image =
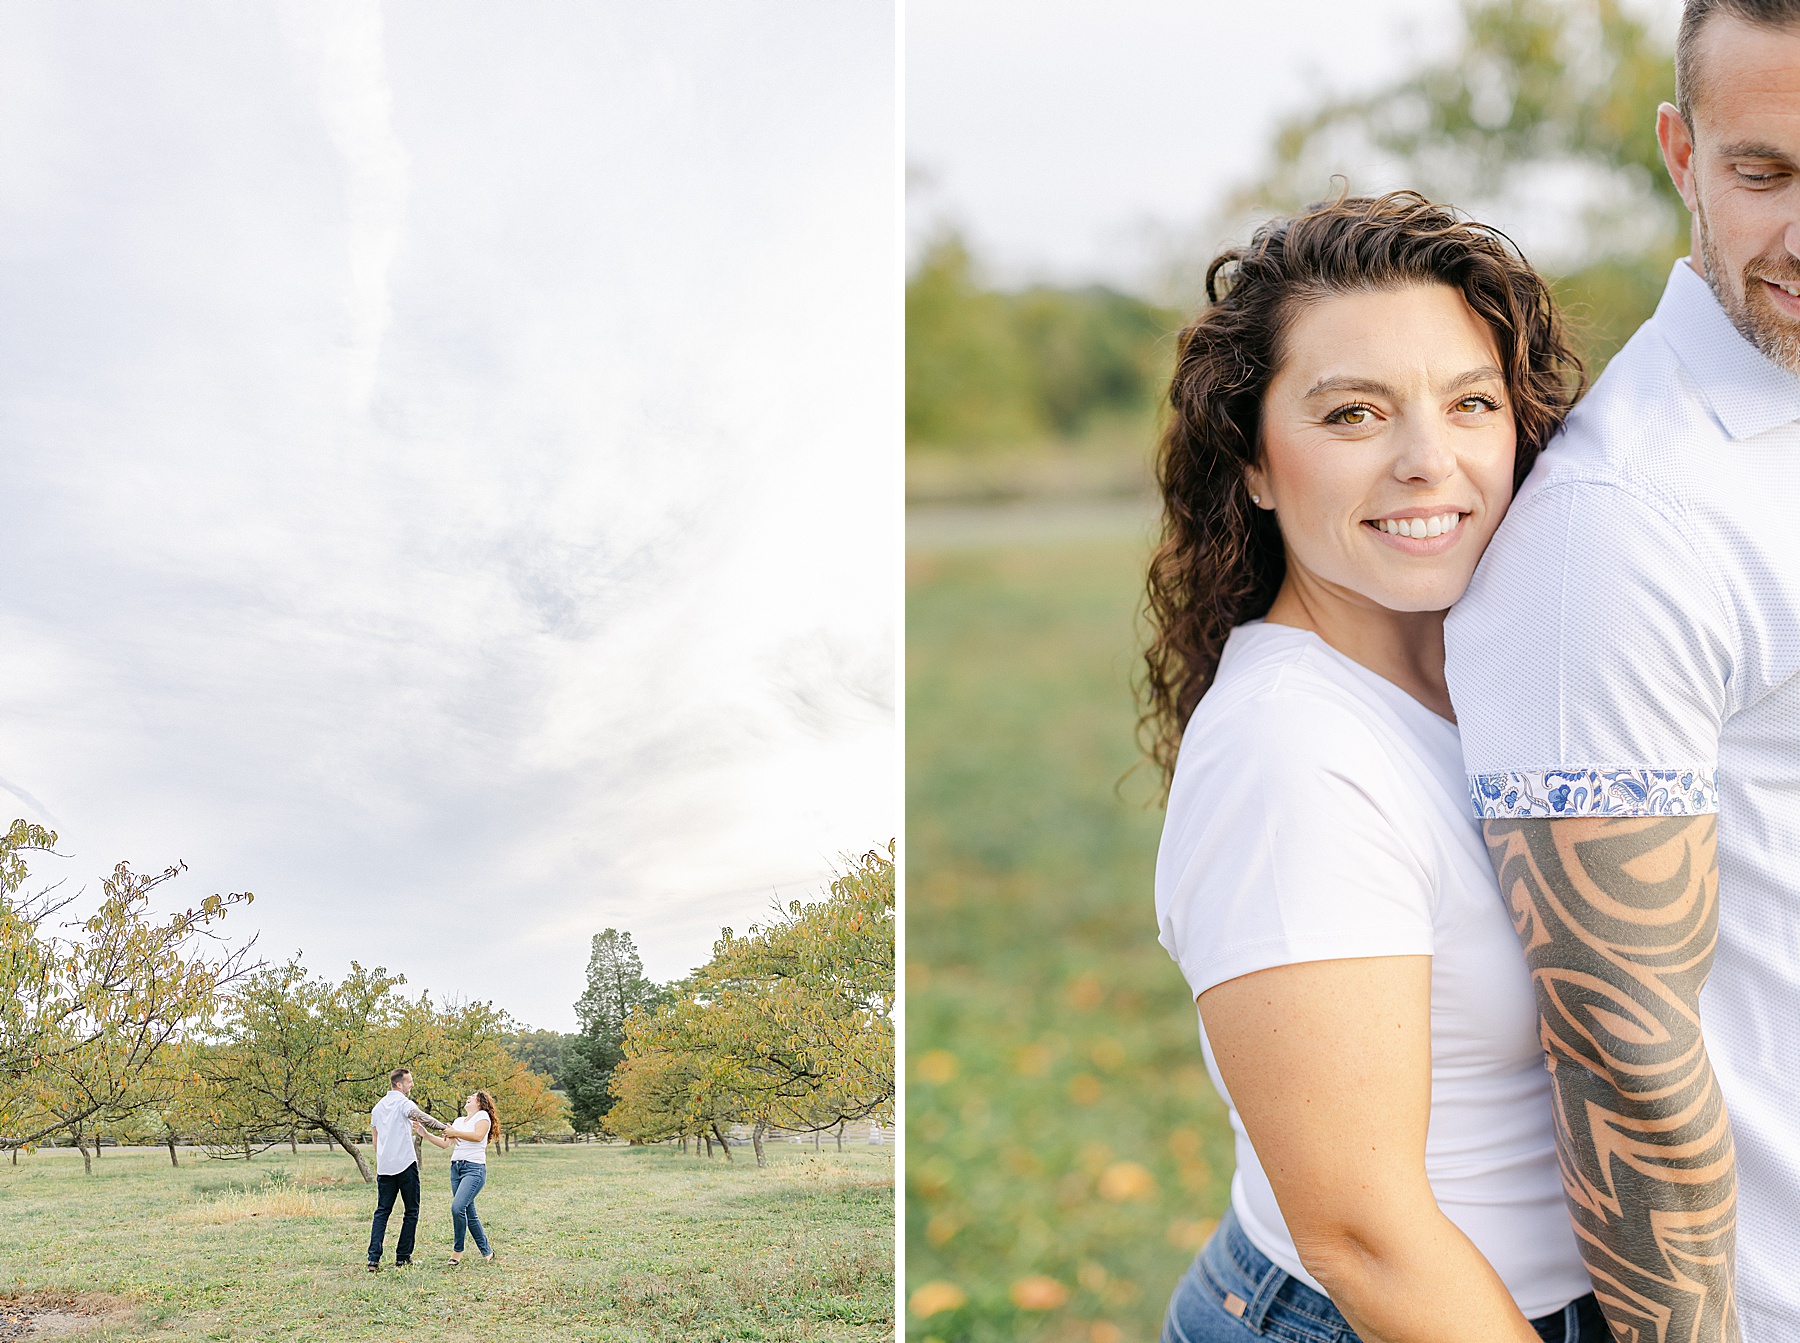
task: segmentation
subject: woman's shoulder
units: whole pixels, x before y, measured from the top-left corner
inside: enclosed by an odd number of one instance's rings
[[[1311,631],[1257,622],[1234,631],[1212,686],[1197,706],[1184,735],[1182,755],[1241,751],[1258,760],[1293,763],[1294,756],[1322,759],[1366,750],[1378,734],[1373,714],[1361,687],[1347,674],[1339,658]]]

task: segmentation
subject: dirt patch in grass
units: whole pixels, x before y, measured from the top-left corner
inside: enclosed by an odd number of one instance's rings
[[[0,1297],[0,1343],[13,1343],[17,1340],[40,1339],[75,1336],[106,1326],[122,1325],[134,1321],[139,1315],[137,1304],[128,1298],[98,1293],[33,1292],[18,1296]]]

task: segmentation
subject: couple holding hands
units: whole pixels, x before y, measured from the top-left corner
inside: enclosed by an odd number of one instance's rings
[[[420,1205],[420,1176],[414,1134],[452,1153],[450,1170],[453,1247],[447,1263],[458,1265],[465,1250],[465,1235],[471,1235],[483,1259],[495,1259],[473,1203],[486,1181],[486,1143],[500,1133],[495,1103],[487,1092],[479,1090],[466,1097],[462,1118],[448,1126],[415,1105],[409,1098],[415,1081],[409,1068],[395,1068],[390,1077],[391,1090],[371,1110],[371,1130],[376,1150],[378,1196],[368,1251],[368,1271],[378,1271],[384,1249],[386,1229],[397,1196],[403,1203],[403,1218],[396,1249],[395,1264],[402,1267],[411,1263]]]
[[[1800,0],[1686,0],[1676,51],[1677,101],[1656,113],[1664,163],[1692,216],[1692,238],[1654,313],[1587,392],[1550,289],[1500,233],[1411,193],[1340,200],[1273,221],[1212,264],[1205,310],[1182,332],[1159,465],[1165,521],[1149,575],[1148,728],[1171,787],[1155,882],[1160,935],[1197,999],[1205,1061],[1236,1132],[1231,1208],[1170,1301],[1164,1343],[1243,1343],[1261,1336],[1321,1343],[1782,1343],[1800,1330]]]

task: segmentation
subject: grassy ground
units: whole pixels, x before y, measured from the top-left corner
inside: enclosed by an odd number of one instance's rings
[[[908,1338],[949,1343],[1045,1339],[1109,1343],[1154,1339],[1169,1291],[1226,1202],[1231,1165],[1230,1135],[1201,1065],[1194,1013],[1180,974],[1156,941],[1151,878],[1161,817],[1145,774],[1119,782],[1136,760],[1130,687],[1143,548],[1135,543],[1094,543],[917,554],[908,559],[908,692]]]
[[[747,1149],[730,1165],[660,1148],[528,1145],[494,1158],[478,1206],[498,1258],[489,1265],[472,1252],[458,1269],[444,1264],[449,1242],[447,1155],[427,1146],[419,1243],[411,1269],[391,1267],[400,1210],[389,1226],[387,1270],[374,1276],[363,1268],[374,1196],[345,1157],[318,1151],[268,1153],[248,1166],[186,1158],[178,1171],[160,1153],[108,1153],[85,1178],[78,1154],[41,1152],[0,1167],[0,1294],[121,1296],[136,1305],[129,1323],[104,1324],[82,1338],[97,1343],[130,1339],[283,1340],[542,1340],[877,1340],[893,1333],[892,1149],[820,1153],[776,1144],[767,1170],[757,1171]]]

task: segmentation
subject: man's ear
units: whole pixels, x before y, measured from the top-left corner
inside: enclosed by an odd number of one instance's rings
[[[1676,107],[1666,102],[1660,105],[1657,112],[1656,132],[1663,159],[1672,182],[1690,212],[1694,212],[1693,154],[1694,144],[1690,129]]]

